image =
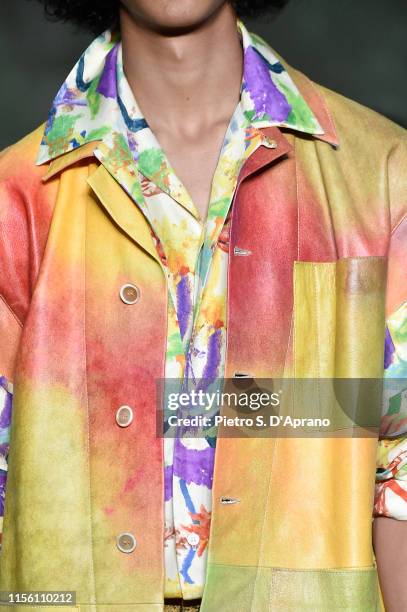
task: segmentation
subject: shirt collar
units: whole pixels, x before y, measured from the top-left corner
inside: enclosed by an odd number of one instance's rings
[[[272,50],[263,39],[249,32],[239,20],[238,27],[242,40],[244,55],[243,76],[241,101],[245,114],[252,124],[259,128],[276,126],[291,128],[298,131],[316,135],[324,134],[324,131],[307,103],[301,95],[289,74]]]
[[[42,164],[95,141],[102,141],[110,148],[122,135],[127,133],[130,149],[132,140],[131,135],[149,127],[135,100],[123,71],[121,56],[121,43],[118,34],[108,30],[92,42],[69,74],[54,100],[44,132],[37,160],[38,165]],[[241,95],[242,109],[249,122],[257,129],[279,126],[323,138],[324,129],[312,109],[298,89],[289,73],[265,41],[248,31],[242,22],[238,20],[237,25],[241,37],[244,54],[244,65]],[[310,98],[315,103],[315,95]]]

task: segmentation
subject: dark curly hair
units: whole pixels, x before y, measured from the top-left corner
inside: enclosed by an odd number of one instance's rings
[[[38,0],[44,6],[47,15],[55,20],[68,21],[80,26],[91,31],[96,34],[99,34],[108,28],[117,26],[118,22],[119,0]],[[281,9],[289,0],[231,0],[234,7],[240,17],[244,18],[257,16],[262,13],[274,11]]]

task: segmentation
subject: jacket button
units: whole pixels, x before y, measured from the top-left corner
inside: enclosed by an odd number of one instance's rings
[[[120,297],[122,301],[126,304],[132,305],[137,303],[140,298],[140,289],[136,285],[130,284],[126,284],[121,287],[120,292]]]
[[[118,535],[116,540],[117,548],[122,552],[126,553],[130,553],[134,551],[136,547],[136,540],[133,534],[126,532]]]
[[[133,420],[133,411],[129,406],[123,405],[124,406],[120,406],[116,413],[116,420],[117,424],[121,427],[126,427],[130,425]]]

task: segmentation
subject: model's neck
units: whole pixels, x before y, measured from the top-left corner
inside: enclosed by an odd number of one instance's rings
[[[150,123],[153,116],[155,125],[162,118],[168,128],[179,126],[180,121],[201,128],[212,119],[216,109],[217,118],[230,116],[239,97],[242,74],[243,57],[241,43],[236,26],[236,16],[229,4],[225,4],[210,20],[193,30],[186,33],[175,35],[162,34],[147,28],[122,10],[121,17],[124,71],[142,112]]]

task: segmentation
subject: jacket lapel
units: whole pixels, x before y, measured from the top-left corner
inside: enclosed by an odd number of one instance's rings
[[[268,146],[260,146],[248,159],[243,166],[240,173],[238,183],[238,187],[240,186],[241,182],[251,175],[287,155],[293,148],[293,147],[278,127],[270,127],[261,129],[268,142]]]
[[[161,262],[156,249],[150,230],[149,225],[144,216],[137,206],[124,190],[110,174],[102,164],[91,175],[87,181],[101,204],[116,224],[136,243],[140,246],[161,265]]]
[[[49,164],[48,171],[42,176],[42,182],[46,182],[54,177],[58,174],[74,164],[84,160],[88,158],[92,158],[95,150],[100,143],[100,141],[94,141],[79,147],[52,160]]]
[[[113,220],[127,236],[141,247],[161,265],[161,262],[151,235],[148,222],[137,206],[103,165],[99,165],[95,171],[89,176],[87,182],[97,197],[99,202]],[[101,141],[94,141],[52,160],[47,171],[42,178],[42,182],[47,182],[61,172],[81,161],[90,161],[97,162],[94,153]]]

